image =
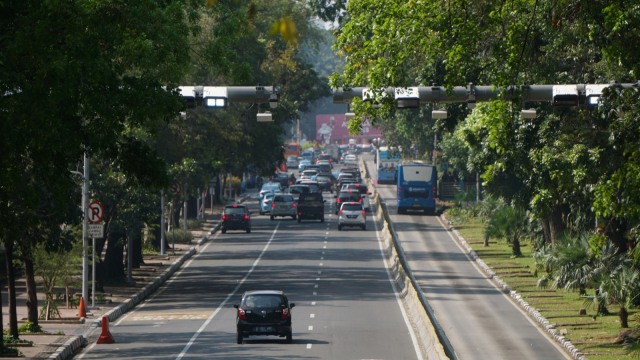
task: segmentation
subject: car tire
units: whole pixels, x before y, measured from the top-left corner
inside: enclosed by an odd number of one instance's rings
[[[237,333],[237,344],[242,344],[243,342],[243,337],[241,333]]]
[[[361,226],[362,230],[366,230],[366,225],[364,224]]]
[[[223,229],[221,230],[222,234],[225,234],[227,230],[225,229]]]
[[[298,217],[297,220],[298,223],[301,223],[301,219],[302,221],[301,217]]]
[[[296,214],[295,216],[294,214],[292,217],[293,220],[296,220],[297,218]]]
[[[291,344],[293,340],[292,337],[292,332],[288,332],[286,336],[286,343]]]
[[[249,228],[247,228],[246,231],[246,233],[251,233],[251,229]]]
[[[342,226],[340,225],[338,225],[338,231],[341,231],[342,230]]]
[[[324,215],[320,218],[321,223],[324,223],[325,220]]]
[[[272,214],[270,217],[271,222],[272,221],[274,220],[274,216]]]

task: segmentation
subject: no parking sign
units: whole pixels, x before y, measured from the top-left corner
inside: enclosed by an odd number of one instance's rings
[[[93,200],[88,206],[87,211],[87,220],[92,224],[96,224],[101,222],[104,215],[104,208],[102,204],[97,200]]]

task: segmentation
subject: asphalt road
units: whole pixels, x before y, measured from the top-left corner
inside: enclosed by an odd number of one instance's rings
[[[367,231],[355,230],[337,231],[336,217],[332,211],[333,197],[326,192],[326,222],[304,221],[300,224],[290,219],[270,221],[268,216],[258,216],[257,200],[253,200],[253,228],[250,234],[240,231],[230,231],[223,235],[218,233],[155,294],[147,301],[112,324],[109,329],[118,342],[114,344],[92,344],[74,358],[81,359],[206,359],[420,359],[419,351],[386,269],[374,225],[369,218]],[[242,292],[255,289],[283,289],[297,306],[293,309],[293,345],[277,337],[250,337],[241,345],[236,344],[234,303],[239,302]]]
[[[376,187],[388,206],[391,217],[413,273],[420,285],[453,347],[459,359],[570,359],[568,355],[533,322],[475,266],[436,216],[414,213],[407,215],[397,215],[395,185],[380,185]],[[375,165],[370,161],[367,166],[375,174]]]

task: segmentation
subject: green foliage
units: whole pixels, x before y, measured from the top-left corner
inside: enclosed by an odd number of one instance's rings
[[[193,236],[191,232],[192,231],[180,229],[173,229],[165,233],[165,238],[168,244],[174,244],[172,243],[181,244],[189,244],[193,240]]]
[[[70,250],[60,250],[56,252],[49,252],[42,243],[33,248],[33,260],[36,273],[41,279],[43,283],[43,288],[47,298],[53,299],[56,287],[74,286],[75,277],[79,268],[81,267],[82,259],[82,247],[79,243]]]
[[[512,246],[514,256],[522,256],[520,248],[520,241],[529,235],[529,220],[525,211],[519,208],[509,206],[505,206],[495,211],[490,217],[485,230],[485,236],[487,239],[492,238],[505,238]]]
[[[627,267],[622,267],[617,271],[603,278],[599,288],[600,292],[608,302],[619,306],[620,327],[624,328],[628,328],[628,312],[627,310],[640,295],[640,270]]]
[[[0,354],[1,356],[12,357],[17,357],[21,355],[20,351],[18,349],[11,347],[3,345],[6,344],[11,344],[17,341],[16,340],[16,339],[10,336],[4,336],[3,338],[3,342],[4,342],[2,346],[0,346]]]
[[[640,38],[633,28],[640,23],[640,14],[636,2],[630,0],[593,2],[561,1],[468,2],[459,0],[442,2],[387,1],[383,7],[373,0],[349,2],[347,20],[339,31],[335,46],[347,59],[344,70],[331,76],[331,86],[368,86],[373,89],[383,89],[390,86],[440,85],[493,84],[501,91],[507,85],[575,83],[604,83],[613,78],[622,81],[637,81],[639,54],[627,50],[640,43]],[[549,104],[495,101],[489,104],[478,103],[474,111],[451,111],[446,125],[428,124],[429,129],[436,128],[442,140],[440,144],[449,165],[463,175],[482,173],[483,190],[525,209],[548,230],[544,234],[546,242],[552,242],[566,230],[578,233],[592,229],[595,222],[613,224],[604,230],[607,237],[623,250],[634,242],[625,235],[640,222],[639,203],[638,127],[637,118],[640,102],[637,90],[605,91],[604,103],[596,109],[575,109],[552,108]],[[418,131],[416,125],[428,123],[428,117],[412,114],[409,127],[384,100],[382,111],[360,106],[355,100],[358,118],[368,116],[381,124],[389,138],[399,143],[428,148],[429,139],[409,136],[433,132],[429,130]],[[523,119],[518,115],[520,107],[537,108],[539,116],[534,120]]]
[[[25,321],[19,328],[19,333],[21,334],[25,334],[42,333],[43,331],[42,327],[31,322],[27,321]]]

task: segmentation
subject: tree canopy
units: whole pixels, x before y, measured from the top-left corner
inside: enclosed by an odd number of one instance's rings
[[[373,89],[392,87],[439,85],[447,87],[469,84],[493,85],[500,89],[508,85],[582,83],[635,82],[638,77],[638,54],[628,49],[640,45],[637,31],[630,28],[640,21],[640,13],[635,1],[612,1],[586,2],[574,0],[553,1],[527,0],[503,2],[481,1],[383,1],[362,0],[348,3],[346,20],[337,35],[336,48],[347,58],[344,71],[331,75],[331,86],[367,86]],[[440,138],[446,161],[462,174],[480,173],[485,190],[531,211],[543,224],[547,238],[551,242],[566,230],[593,229],[595,222],[604,228],[610,240],[623,249],[637,241],[626,232],[638,226],[636,193],[637,183],[637,126],[632,119],[638,103],[637,90],[622,91],[613,87],[603,98],[603,106],[577,109],[553,108],[547,103],[496,102],[478,105],[474,110],[449,105],[449,120],[434,122],[424,110],[439,104],[428,104],[410,120],[417,124],[428,124],[429,130]],[[402,117],[388,99],[382,109],[374,109],[355,100],[356,113],[370,117],[383,127],[390,128],[398,139],[428,149],[430,139],[422,140],[404,129]],[[534,120],[520,118],[519,109],[537,108],[538,116]]]

